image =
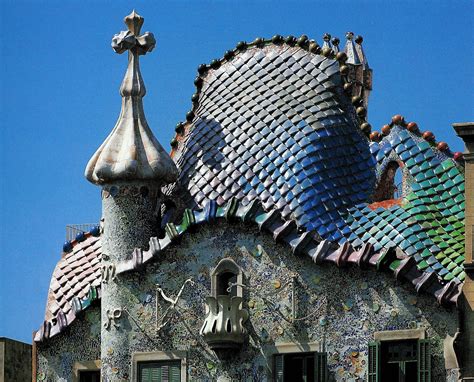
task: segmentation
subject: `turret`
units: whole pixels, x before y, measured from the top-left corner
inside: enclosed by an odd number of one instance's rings
[[[155,236],[159,227],[161,199],[161,187],[176,180],[177,176],[177,167],[154,136],[147,123],[144,113],[142,99],[146,92],[139,65],[139,56],[152,51],[155,46],[155,37],[149,32],[139,35],[144,19],[134,11],[123,20],[129,29],[113,36],[112,47],[115,52],[121,54],[128,50],[128,67],[120,89],[122,104],[120,115],[114,128],[87,164],[85,175],[88,180],[102,188],[102,214],[104,222],[102,237],[102,266],[106,269],[113,269],[118,261],[123,260],[136,248],[147,248],[150,237]],[[122,309],[126,304],[127,287],[112,271],[103,275],[101,288],[102,294],[102,327],[101,340],[102,380],[111,381],[127,380],[130,370],[128,335],[126,329],[130,324]]]

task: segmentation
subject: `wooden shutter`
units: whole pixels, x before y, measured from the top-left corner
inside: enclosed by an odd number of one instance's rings
[[[162,377],[162,369],[159,365],[155,365],[152,369],[151,367],[150,379],[149,382],[160,382],[164,381]]]
[[[152,379],[152,374],[153,368],[149,367],[148,367],[145,365],[140,365],[139,368],[139,381],[142,382],[150,382]]]
[[[139,364],[139,382],[181,382],[181,361],[165,361],[163,362],[159,362],[147,363]]]
[[[284,382],[284,355],[275,355],[274,360],[274,378],[275,382]]]
[[[376,342],[370,342],[368,348],[368,382],[380,382],[380,342]]]
[[[169,367],[170,367],[168,363],[164,363],[161,367],[161,380],[158,382],[169,382]],[[153,382],[155,382],[154,380]]]
[[[327,368],[327,353],[323,352],[317,352],[315,354],[314,381],[317,382],[326,382],[327,380],[328,373]]]
[[[139,366],[139,381],[142,382],[149,382],[151,370],[142,366]]]
[[[431,355],[429,341],[430,340],[424,339],[422,340],[418,340],[418,378],[418,382],[431,382]]]
[[[157,364],[141,364],[143,365],[139,365],[139,381],[142,382],[162,382],[161,373],[161,366]]]
[[[181,362],[174,362],[174,363],[170,365],[169,374],[169,382],[181,382]]]

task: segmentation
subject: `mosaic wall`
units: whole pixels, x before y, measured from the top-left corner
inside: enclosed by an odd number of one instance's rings
[[[386,274],[352,268],[340,269],[334,266],[318,266],[309,259],[289,255],[285,246],[274,243],[270,235],[260,233],[253,228],[222,225],[202,228],[197,232],[185,235],[181,243],[164,252],[159,262],[148,265],[144,271],[122,275],[127,292],[122,301],[127,301],[127,305],[117,322],[121,327],[111,326],[110,330],[128,330],[131,352],[184,350],[188,352],[188,373],[190,381],[268,381],[271,365],[265,355],[271,354],[279,342],[318,342],[328,353],[331,381],[366,381],[367,344],[375,331],[416,328],[424,328],[432,342],[433,381],[447,380],[443,354],[443,340],[447,334],[454,335],[457,327],[457,312],[440,307],[431,296],[415,295],[412,286],[402,284]],[[243,350],[229,361],[220,361],[198,334],[205,317],[204,302],[211,290],[209,266],[214,266],[224,257],[231,257],[244,271],[244,284],[251,287],[244,290],[244,306],[249,312],[249,319],[245,325],[249,335]],[[39,367],[45,374],[44,380],[65,381],[74,359],[89,360],[98,358],[99,310],[93,309],[86,314],[86,319],[73,324],[69,335],[61,335],[48,341],[46,347],[40,348]],[[158,283],[167,297],[174,299],[190,276],[195,284],[185,284],[175,310],[169,310],[167,316],[162,319],[170,304],[161,297],[156,300]],[[114,373],[125,381],[130,379],[129,359],[113,367]],[[291,324],[292,308],[292,289],[288,286],[293,276],[296,280],[295,297],[296,318],[303,318]],[[83,346],[81,338],[87,338],[92,346]],[[158,323],[156,311],[158,305]]]
[[[72,376],[74,363],[78,361],[92,361],[100,359],[100,333],[101,329],[100,314],[100,307],[94,306],[85,311],[84,315],[74,321],[67,331],[46,341],[37,345],[37,381],[54,382],[61,382],[72,381]]]

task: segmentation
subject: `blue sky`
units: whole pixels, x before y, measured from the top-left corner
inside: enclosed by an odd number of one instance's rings
[[[348,30],[364,36],[364,48],[374,72],[374,85],[369,104],[369,122],[377,130],[395,114],[403,114],[407,121],[416,121],[422,130],[432,130],[438,139],[446,141],[454,151],[463,151],[462,142],[455,135],[450,123],[474,120],[474,86],[474,1],[415,2],[381,1],[296,2],[282,1],[44,1],[1,0],[0,5],[1,50],[0,87],[1,113],[0,148],[0,335],[28,342],[42,321],[50,278],[65,239],[65,224],[99,221],[101,210],[99,189],[86,181],[82,173],[87,161],[113,127],[120,109],[119,87],[126,68],[126,55],[116,55],[110,47],[111,36],[126,28],[122,20],[134,7],[145,19],[144,31],[152,31],[157,39],[157,49],[140,60],[148,92],[144,102],[148,123],[167,151],[177,122],[183,120],[191,105],[197,66],[219,57],[239,41],[280,34],[307,35],[321,43],[323,33],[328,32],[343,39]]]

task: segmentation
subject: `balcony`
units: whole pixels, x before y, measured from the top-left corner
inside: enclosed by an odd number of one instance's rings
[[[246,331],[242,324],[248,319],[248,314],[247,310],[241,308],[242,301],[242,297],[226,295],[219,295],[216,297],[206,297],[206,317],[200,332],[207,344],[214,350],[227,350],[239,348],[244,342],[246,335]]]

